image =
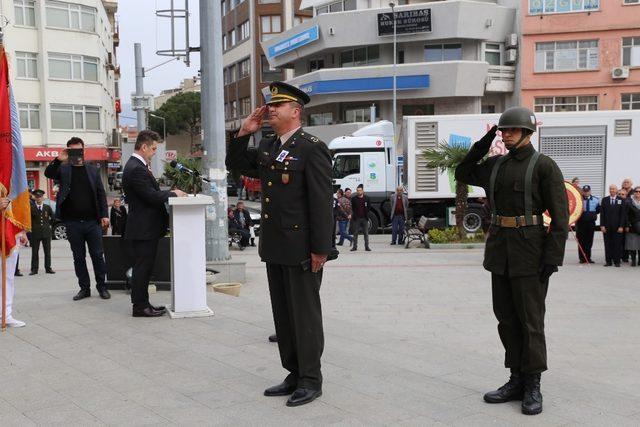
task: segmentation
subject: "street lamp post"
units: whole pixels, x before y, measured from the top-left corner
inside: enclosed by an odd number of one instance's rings
[[[167,138],[166,131],[166,120],[164,117],[156,115],[152,113],[149,113],[149,116],[159,119],[161,119],[163,122],[163,140],[166,144],[166,136]]]
[[[396,128],[397,114],[397,84],[396,77],[397,55],[397,45],[396,22],[395,3],[390,1],[389,6],[391,7],[393,19],[393,72],[392,70],[393,78],[393,121],[392,119],[394,134],[394,143],[397,136]]]

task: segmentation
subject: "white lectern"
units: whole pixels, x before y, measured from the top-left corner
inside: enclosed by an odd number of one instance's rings
[[[201,317],[212,316],[213,312],[207,305],[206,270],[205,231],[205,207],[214,203],[212,196],[198,195],[186,197],[175,197],[169,198],[171,225],[172,302],[169,312],[171,318]]]

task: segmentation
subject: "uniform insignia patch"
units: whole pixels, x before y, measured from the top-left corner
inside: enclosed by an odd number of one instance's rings
[[[275,160],[281,163],[283,162],[289,153],[289,151],[285,150],[283,150],[278,156]]]

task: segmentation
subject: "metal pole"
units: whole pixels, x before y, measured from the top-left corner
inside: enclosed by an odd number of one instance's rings
[[[208,0],[200,0],[200,33],[201,55],[201,106],[204,158],[204,173],[209,176],[211,182],[209,186],[205,186],[205,193],[212,196],[215,204],[207,207],[206,222],[206,262],[219,261],[229,260],[227,221],[227,185],[225,159],[226,149],[224,110],[224,98],[222,68],[222,27],[222,20],[220,3]]]
[[[397,43],[396,24],[396,20],[395,5],[392,1],[390,4],[392,10],[393,20],[393,102],[393,117],[394,143],[397,136],[396,126],[397,118],[397,86],[396,77],[397,55]]]
[[[135,43],[134,46],[135,73],[136,83],[136,95],[140,101],[144,94],[143,81],[144,75],[144,71],[142,63],[141,43]],[[136,113],[137,119],[137,127],[138,131],[146,130],[146,111],[143,109],[138,109]]]

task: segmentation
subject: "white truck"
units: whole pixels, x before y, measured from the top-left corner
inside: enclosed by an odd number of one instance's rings
[[[399,184],[403,185],[408,196],[413,218],[427,216],[430,227],[453,225],[455,189],[453,171],[440,172],[426,167],[422,152],[441,144],[454,144],[468,146],[482,137],[490,127],[498,122],[499,114],[472,115],[412,116],[404,117],[401,133],[403,157],[396,156],[392,124],[387,121],[381,121],[358,130],[351,135],[333,139],[329,145],[333,158],[333,187],[354,189],[361,183],[372,202],[373,209],[370,215],[370,230],[374,232],[390,223],[390,196]],[[593,194],[599,197],[608,194],[608,184],[620,184],[625,177],[640,178],[636,156],[640,154],[640,111],[616,111],[537,113],[538,131],[533,135],[532,142],[536,148],[556,161],[568,181],[579,176],[582,185],[590,184]],[[471,233],[481,227],[482,206],[478,199],[485,196],[483,188],[471,187],[469,197],[469,207],[465,217],[465,228]],[[498,134],[489,155],[504,154],[506,150]]]

